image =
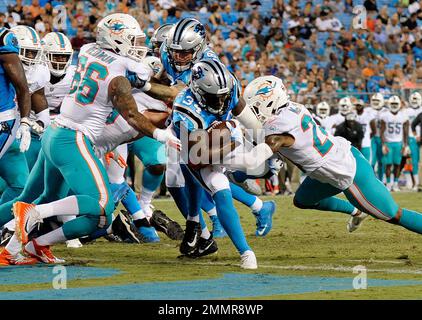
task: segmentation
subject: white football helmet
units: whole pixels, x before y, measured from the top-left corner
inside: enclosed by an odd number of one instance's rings
[[[380,93],[375,93],[371,98],[371,107],[376,110],[380,110],[383,108],[385,101],[384,103],[384,98],[382,94]]]
[[[289,102],[289,97],[285,87],[281,79],[274,76],[263,76],[253,80],[253,81],[248,84],[244,91],[243,96],[247,106],[251,108],[261,123],[265,123],[270,118]]]
[[[153,76],[158,79],[161,77],[163,70],[163,66],[161,61],[160,58],[159,58],[155,56],[147,56],[147,57],[143,59],[143,63],[147,65],[151,68],[153,72]]]
[[[146,56],[148,49],[145,44],[146,35],[145,35],[136,19],[130,15],[121,13],[115,13],[105,17],[98,23],[97,28],[96,43],[102,48],[111,50],[121,56],[128,57],[140,63]]]
[[[415,92],[411,94],[409,98],[409,103],[412,108],[417,109],[422,106],[422,97],[420,93],[419,92]]]
[[[43,62],[43,49],[40,37],[34,28],[28,26],[19,25],[10,29],[15,35],[18,41],[19,46],[20,50],[19,56],[24,66],[28,66],[41,63]]]
[[[44,48],[44,52],[47,60],[47,64],[52,75],[59,77],[63,76],[65,74],[66,70],[72,61],[72,57],[73,51],[72,46],[69,39],[63,33],[57,32],[51,32],[46,34],[42,40]]]
[[[344,116],[352,111],[353,107],[353,105],[350,98],[349,97],[345,97],[341,99],[340,100],[338,106],[339,106],[339,110],[340,114]]]
[[[389,108],[392,113],[396,113],[400,110],[401,106],[401,101],[399,97],[395,95],[389,98],[388,103]]]
[[[320,117],[322,119],[324,119],[328,117],[330,113],[330,107],[328,103],[324,101],[318,103],[316,107],[316,115]]]

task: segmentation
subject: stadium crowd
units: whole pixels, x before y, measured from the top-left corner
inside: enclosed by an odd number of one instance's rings
[[[219,56],[221,60],[241,81],[243,88],[256,77],[271,74],[282,78],[293,100],[314,106],[324,100],[331,106],[331,113],[335,113],[340,99],[347,96],[354,96],[368,105],[372,93],[381,92],[387,98],[394,93],[406,100],[412,90],[422,88],[422,1],[410,0],[325,0],[311,1],[301,0],[249,1],[235,0],[223,1],[207,0],[203,1],[187,0],[102,0],[76,1],[16,0],[15,4],[9,4],[0,15],[0,26],[12,27],[19,24],[33,26],[42,37],[50,31],[61,31],[68,35],[75,51],[74,62],[81,46],[94,40],[96,23],[103,17],[114,12],[128,13],[136,18],[147,35],[147,43],[155,29],[166,23],[174,23],[184,17],[192,16],[200,20],[208,30],[210,46]],[[293,165],[286,174],[291,179]]]
[[[422,1],[409,0],[399,1],[368,0],[364,1],[340,0],[306,1],[302,0],[220,1],[171,0],[61,1],[32,0],[32,2],[17,0],[15,4],[8,5],[6,12],[0,14],[0,26],[12,27],[20,23],[33,26],[41,36],[56,29],[62,31],[70,37],[75,50],[93,39],[95,26],[100,18],[112,12],[128,13],[136,17],[149,37],[157,27],[165,23],[173,23],[183,17],[194,16],[206,25],[212,35],[209,39],[213,50],[217,52],[224,63],[241,79],[243,87],[252,79],[262,74],[272,74],[283,78],[292,95],[300,103],[317,104],[322,98],[334,107],[340,98],[351,94],[367,102],[372,92],[382,92],[387,95],[422,86]],[[361,20],[355,6],[363,4],[366,9],[366,20]],[[59,20],[61,4],[66,12],[66,18]]]

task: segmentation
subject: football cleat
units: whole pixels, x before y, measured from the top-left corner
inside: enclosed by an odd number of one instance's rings
[[[65,260],[55,257],[51,251],[49,246],[41,246],[37,244],[35,239],[34,239],[27,243],[23,251],[32,257],[36,258],[37,260],[46,264],[61,264],[65,262]]]
[[[157,232],[154,227],[150,227],[142,226],[138,229],[143,238],[143,242],[148,243],[153,243],[160,242],[160,238],[157,233]]]
[[[0,247],[6,247],[7,243],[8,244],[14,233],[14,231],[10,230],[9,229],[5,227],[2,231],[0,241]]]
[[[34,258],[25,256],[20,253],[13,255],[6,249],[4,249],[0,254],[0,266],[19,265],[32,265],[38,263],[38,260]]]
[[[196,258],[201,257],[212,254],[218,251],[218,247],[216,242],[213,238],[213,236],[212,235],[209,239],[205,239],[201,237],[200,237],[198,241],[198,245],[196,249],[189,257]]]
[[[121,239],[126,242],[138,243],[142,243],[139,239],[141,236],[138,231],[136,227],[131,220],[121,212],[116,216],[116,217],[113,222],[112,225],[113,234]]]
[[[397,184],[393,184],[392,191],[395,192],[400,192],[401,191],[398,185]]]
[[[199,222],[191,221],[187,220],[189,221],[186,221],[186,228],[182,242],[180,246],[180,250],[181,254],[186,255],[188,255],[193,254],[196,249],[197,248],[201,232],[201,227]]]
[[[356,214],[351,216],[348,222],[347,227],[348,232],[353,232],[358,229],[361,224],[365,218],[369,217],[368,216],[367,214],[359,210],[358,210]]]
[[[265,201],[263,204],[262,209],[257,212],[253,212],[256,217],[256,224],[257,228],[255,234],[256,236],[260,236],[261,237],[265,236],[269,233],[272,228],[272,217],[275,211],[276,207],[275,202],[273,201]]]
[[[155,210],[152,215],[150,220],[150,224],[158,231],[165,233],[170,239],[175,240],[182,240],[184,237],[184,232],[181,226],[175,221],[168,217],[165,213],[160,210]]]
[[[244,269],[257,269],[258,267],[256,257],[253,251],[249,250],[246,250],[241,256],[241,260],[240,267]]]
[[[222,226],[217,215],[209,216],[213,226],[212,233],[214,238],[222,238],[227,236],[227,234],[223,227]]]
[[[19,202],[13,203],[13,212],[15,219],[16,226],[15,228],[17,236],[19,240],[24,246],[28,241],[28,235],[36,224],[43,221],[38,211],[35,210],[35,205],[17,201]]]
[[[83,246],[81,242],[80,242],[78,238],[75,239],[66,241],[66,244],[68,248],[79,248]]]

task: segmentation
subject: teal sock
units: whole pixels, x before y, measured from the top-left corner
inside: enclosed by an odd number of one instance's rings
[[[164,176],[164,174],[158,175],[151,174],[148,169],[146,169],[143,171],[142,182],[143,187],[147,189],[148,190],[156,190],[160,185]]]
[[[387,184],[390,184],[391,180],[391,177],[387,176],[386,178]]]
[[[403,208],[402,211],[402,215],[398,225],[400,225],[407,229],[417,233],[422,234],[422,214],[418,212],[410,210]]]
[[[398,178],[394,178],[394,182],[397,183],[398,183],[399,179]]]
[[[324,211],[329,211],[340,212],[348,214],[352,214],[355,209],[355,207],[348,201],[340,199],[336,197],[330,197],[320,201],[316,206],[316,209]]]
[[[225,189],[219,191],[214,194],[213,198],[216,205],[218,216],[220,220],[221,224],[226,231],[239,253],[242,254],[246,251],[251,249],[247,243],[246,238],[243,231],[238,214],[234,206],[231,192],[229,189]]]

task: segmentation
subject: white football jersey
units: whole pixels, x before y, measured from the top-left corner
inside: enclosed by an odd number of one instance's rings
[[[101,158],[107,153],[114,150],[120,145],[133,139],[139,135],[138,131],[131,127],[123,117],[119,115],[117,111],[113,111],[107,119],[105,127],[101,135],[97,139],[95,143],[95,152],[98,157]]]
[[[345,139],[341,137],[336,137],[327,132],[316,124],[308,110],[301,104],[290,102],[288,106],[281,109],[279,114],[269,119],[264,125],[265,136],[288,133],[296,140],[290,148],[281,148],[278,152],[278,154],[290,160],[309,176],[324,183],[328,183],[342,190],[349,188],[353,182],[356,171],[356,162],[351,152],[351,144]]]
[[[80,131],[84,134],[95,144],[97,140],[101,135],[105,126],[106,120],[113,109],[111,101],[109,100],[108,89],[111,80],[119,76],[126,76],[128,71],[136,73],[141,80],[148,81],[153,73],[150,68],[129,58],[120,56],[110,51],[102,49],[94,43],[82,46],[79,55],[78,64],[69,94],[64,99],[61,108],[61,113],[56,119],[57,123],[69,128]]]
[[[372,109],[373,111],[372,110],[375,122],[376,120],[376,131],[375,135],[376,137],[380,137],[380,135],[381,121],[380,121],[382,114],[390,111],[386,108],[381,108],[383,109],[379,110]]]
[[[138,89],[133,89],[132,93],[135,99],[138,109],[139,112],[142,113],[147,110],[166,111],[168,109],[166,104],[162,101],[155,99]]]
[[[338,113],[333,115],[332,115],[324,119],[323,126],[328,133],[334,134],[335,130],[335,129],[337,126],[345,121],[345,117],[342,114]]]
[[[381,115],[380,119],[385,122],[386,128],[384,134],[386,142],[403,142],[403,124],[409,120],[407,114],[402,110],[395,114],[389,112],[385,112]]]
[[[402,111],[407,115],[407,116],[409,120],[409,138],[413,138],[414,136],[412,129],[411,131],[411,126],[412,122],[413,122],[420,112],[419,113],[419,109],[414,109],[410,107],[407,108]]]
[[[371,129],[370,124],[373,119],[374,119],[375,115],[373,111],[373,109],[367,108],[366,107],[361,115],[357,114],[357,116],[356,121],[362,125],[362,128],[364,132],[364,137],[362,141],[362,148],[369,147],[371,147],[371,138],[370,133],[371,135]]]
[[[54,84],[48,82],[45,87],[45,94],[48,104],[51,113],[58,114],[60,111],[60,107],[65,96],[69,93],[73,77],[75,73],[76,67],[72,65],[67,68],[65,76],[58,82]]]
[[[47,65],[42,63],[38,64],[32,65],[28,67],[25,67],[25,73],[27,80],[30,94],[32,94],[37,91],[43,88],[49,83],[50,79],[50,72]]]

